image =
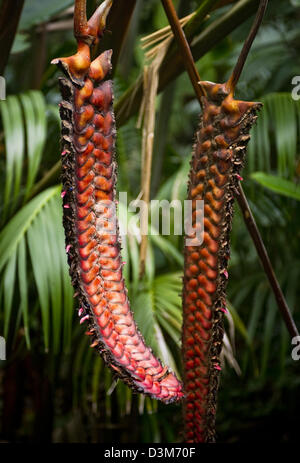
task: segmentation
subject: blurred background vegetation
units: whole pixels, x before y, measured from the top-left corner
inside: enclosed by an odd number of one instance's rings
[[[122,383],[115,384],[110,373],[92,349],[77,318],[64,249],[59,178],[60,139],[58,72],[50,63],[52,58],[74,54],[75,43],[72,33],[72,0],[25,0],[16,36],[13,30],[6,31],[5,0],[0,4],[1,48],[9,48],[9,37],[14,39],[7,66],[3,50],[1,67],[7,83],[7,100],[0,102],[1,233],[0,238],[0,335],[5,336],[7,344],[7,361],[0,361],[0,437],[2,441],[88,442],[175,442],[181,439],[181,406],[167,406],[133,395]],[[253,133],[244,174],[244,187],[286,298],[299,326],[300,228],[300,193],[297,187],[300,179],[300,102],[291,98],[292,78],[300,72],[300,0],[271,0],[265,20],[254,45],[238,87],[238,98],[263,101],[264,107]],[[300,363],[292,360],[290,340],[238,208],[236,206],[232,238],[232,253],[228,291],[228,314],[217,422],[218,442],[272,441],[281,442],[297,441],[300,409]],[[126,278],[133,310],[140,329],[157,354],[180,373],[181,279],[183,268],[182,237],[152,235],[149,242],[145,277],[139,280],[139,240],[132,232],[123,241]],[[142,37],[168,24],[159,0],[137,0],[126,39],[116,44],[117,31],[121,30],[125,15],[117,15],[104,40],[105,48],[115,48],[114,84],[118,129],[117,149],[119,166],[118,190],[128,192],[130,201],[139,195],[142,133],[136,126],[141,93],[138,86],[145,61],[140,41]],[[185,199],[193,136],[199,120],[199,107],[188,78],[178,60],[176,48],[173,44],[161,69],[156,124],[151,194],[154,199]],[[235,2],[214,2],[214,10],[191,30],[193,50],[201,78],[221,83],[228,77],[250,27],[257,0],[241,0]],[[182,0],[175,2],[181,17],[189,14],[209,1]],[[14,22],[17,9],[11,6],[10,21]],[[120,221],[128,211],[120,204]],[[92,12],[97,2],[89,0],[89,8]],[[233,3],[239,12],[231,17]],[[136,1],[127,2],[129,9]]]

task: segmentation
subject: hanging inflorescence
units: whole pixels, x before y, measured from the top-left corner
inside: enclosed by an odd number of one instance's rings
[[[167,403],[178,400],[183,396],[181,384],[173,373],[156,358],[138,330],[131,311],[122,273],[122,263],[120,240],[116,223],[116,209],[110,206],[116,204],[115,193],[116,177],[115,142],[116,132],[113,108],[113,93],[112,82],[105,79],[111,68],[111,51],[106,51],[92,62],[90,58],[90,48],[103,34],[108,13],[112,4],[111,0],[103,2],[89,21],[86,20],[86,0],[77,0],[75,7],[75,34],[78,44],[78,51],[74,56],[52,60],[65,72],[65,77],[60,79],[60,86],[63,100],[60,105],[60,112],[62,123],[62,168],[64,225],[66,240],[66,248],[72,281],[79,304],[80,323],[88,323],[87,333],[91,338],[91,346],[97,349],[113,372],[135,391],[143,393]]]

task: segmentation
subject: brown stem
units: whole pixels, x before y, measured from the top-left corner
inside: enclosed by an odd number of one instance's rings
[[[186,69],[188,73],[198,99],[201,103],[201,98],[204,94],[202,89],[199,84],[199,75],[196,67],[194,61],[191,50],[184,33],[179,21],[176,11],[173,5],[172,0],[162,0],[162,3],[171,26],[172,30],[184,59],[184,61],[186,64]]]
[[[242,211],[244,220],[252,239],[276,299],[278,307],[282,315],[288,330],[292,337],[298,336],[298,331],[286,301],[282,292],[271,263],[267,252],[244,193],[241,185],[239,185],[239,195],[237,195],[237,200]],[[195,83],[200,81],[200,77],[191,55],[186,52],[186,47],[189,46],[186,40],[182,40],[181,38],[184,33],[178,20],[176,12],[174,8],[170,8],[171,0],[162,0],[164,7],[168,13],[168,18],[182,54],[185,58],[184,62],[187,70],[190,70],[189,75],[194,87],[195,87]],[[259,10],[262,13],[262,4],[266,4],[266,0],[262,0]],[[254,40],[252,27],[252,30],[249,36],[252,40],[250,46]],[[257,24],[255,20],[255,33],[257,33]],[[201,106],[201,96],[200,98],[196,92],[200,104]],[[178,29],[182,30],[180,35]],[[241,56],[244,56],[242,51]]]
[[[75,0],[74,19],[74,35],[76,39],[82,35],[86,30],[87,26],[86,5],[86,0]]]
[[[275,274],[266,249],[251,210],[244,192],[240,183],[238,187],[239,195],[237,195],[237,200],[241,209],[245,223],[254,243],[258,255],[274,294],[279,309],[282,315],[288,330],[291,336],[294,337],[299,335],[298,331],[289,308],[283,294]]]
[[[96,43],[98,41],[98,37],[101,37],[106,25],[106,20],[112,6],[113,0],[104,0],[96,10],[89,20],[87,22],[86,5],[86,0],[75,0],[74,19],[74,35],[77,41],[83,42],[89,45]]]
[[[237,63],[229,80],[228,84],[231,89],[232,93],[233,93],[237,83],[239,79],[243,69],[250,50],[264,17],[265,12],[268,4],[268,0],[261,0],[255,19],[250,32],[245,42],[239,57]]]

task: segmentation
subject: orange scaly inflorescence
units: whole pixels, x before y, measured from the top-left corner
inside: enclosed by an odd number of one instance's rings
[[[93,35],[99,37],[103,32],[103,16],[112,2],[107,0],[100,7],[98,22],[101,30],[95,30],[95,14],[92,19],[92,25],[86,24],[76,28],[78,39],[78,52],[73,57],[56,59],[54,63],[59,65],[66,75],[60,81],[63,100],[60,106],[60,111],[62,122],[62,145],[64,224],[66,235],[66,247],[73,285],[80,304],[79,315],[82,323],[87,321],[89,325],[87,334],[91,336],[92,342],[91,346],[97,349],[109,367],[123,380],[136,391],[141,392],[166,403],[179,400],[183,396],[181,384],[173,373],[156,358],[138,330],[131,311],[123,277],[119,237],[118,232],[110,233],[116,222],[115,211],[111,206],[115,201],[116,168],[115,155],[115,121],[112,107],[113,99],[112,81],[104,80],[111,68],[111,51],[107,51],[91,62],[90,57],[90,47]],[[99,224],[105,224],[107,232],[99,231]]]
[[[186,246],[183,301],[183,352],[184,380],[186,395],[184,406],[185,436],[187,442],[215,442],[214,430],[216,409],[216,398],[220,369],[220,356],[223,334],[223,321],[226,304],[225,290],[228,277],[229,239],[231,225],[233,198],[240,177],[239,173],[243,165],[246,146],[250,138],[249,132],[257,117],[256,113],[261,107],[260,103],[238,101],[233,98],[232,90],[229,84],[216,84],[209,82],[200,82],[204,94],[202,98],[203,112],[192,159],[188,197],[193,203],[194,229],[197,225],[196,220],[196,200],[204,200],[203,243],[198,246]],[[195,238],[196,230],[193,235],[186,237],[190,239]]]

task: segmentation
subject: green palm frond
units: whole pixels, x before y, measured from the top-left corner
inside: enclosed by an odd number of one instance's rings
[[[249,172],[262,171],[266,173],[276,170],[279,176],[288,179],[293,179],[295,174],[297,157],[299,160],[299,149],[298,151],[300,136],[299,126],[300,116],[300,102],[293,100],[290,93],[271,93],[262,99],[264,106],[259,116],[257,124],[253,129],[251,135],[251,139],[248,147],[247,162]]]
[[[300,186],[289,180],[286,180],[277,176],[272,175],[261,172],[254,172],[251,176],[256,182],[274,192],[287,197],[295,199],[300,201]]]
[[[5,140],[5,168],[6,172],[4,189],[0,188],[3,203],[2,219],[3,221],[12,216],[20,202],[22,196],[25,202],[29,197],[39,170],[44,145],[46,137],[46,107],[43,95],[37,91],[31,91],[17,96],[9,96],[6,101],[1,101],[0,108],[1,115]]]
[[[33,317],[33,309],[30,305],[28,292],[34,281],[34,289],[37,293],[41,319],[41,323],[45,349],[51,348],[55,354],[60,350],[63,338],[64,349],[70,347],[70,333],[72,317],[73,300],[66,259],[62,223],[60,187],[55,186],[44,191],[19,210],[0,233],[0,270],[3,274],[3,306],[1,317],[4,321],[4,334],[6,338],[9,334],[11,327],[12,311],[20,307],[28,346],[30,345],[30,328]]]

